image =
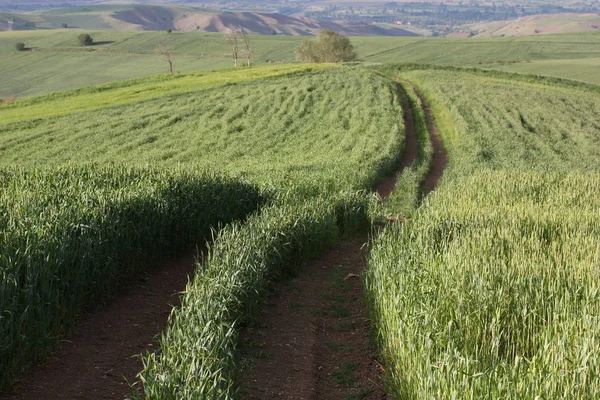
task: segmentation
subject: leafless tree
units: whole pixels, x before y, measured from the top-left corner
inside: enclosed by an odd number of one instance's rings
[[[242,27],[241,26],[237,28],[241,37],[245,47],[244,51],[246,55],[247,59],[247,66],[250,67],[251,65],[251,46],[250,39],[248,35]]]
[[[228,27],[226,31],[226,37],[230,45],[231,49],[232,57],[234,65],[237,69],[238,57],[239,48],[238,45],[238,29],[234,27]]]
[[[171,56],[172,53],[170,47],[168,43],[164,41],[158,43],[157,48],[157,52],[164,57],[167,61],[169,65],[169,73],[173,74],[173,64]]]

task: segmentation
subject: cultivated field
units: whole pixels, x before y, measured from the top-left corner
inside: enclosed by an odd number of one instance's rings
[[[2,246],[10,250],[2,265],[4,292],[2,308],[16,317],[27,306],[26,320],[10,318],[2,327],[11,333],[3,337],[3,387],[35,360],[42,359],[87,305],[94,304],[155,256],[186,243],[202,243],[209,228],[236,219],[263,204],[262,211],[222,231],[215,239],[202,271],[186,291],[181,309],[173,315],[163,340],[160,358],[150,354],[142,377],[148,398],[188,398],[235,393],[235,355],[237,323],[255,314],[268,286],[267,282],[303,258],[329,247],[340,234],[366,228],[373,199],[366,191],[394,167],[403,145],[401,113],[395,88],[387,80],[361,68],[327,68],[314,71],[306,65],[178,76],[188,84],[180,86],[170,77],[160,77],[32,99],[0,106],[3,123],[0,128],[4,164],[21,166],[17,172],[4,171],[5,196],[2,205],[6,219]],[[126,89],[131,96],[108,110],[102,99]],[[107,265],[97,262],[116,241],[124,244],[121,252],[109,255]],[[207,355],[200,367],[188,346],[203,348]],[[55,318],[48,310],[53,301],[67,302]],[[159,235],[155,230],[167,223],[178,235]],[[101,286],[90,291],[98,273],[109,271]],[[215,172],[226,173],[259,185],[214,176]],[[148,216],[164,208],[165,219]],[[132,255],[146,254],[134,263],[129,266]],[[54,301],[41,296],[34,302],[28,299],[40,292]],[[46,323],[31,323],[44,314]],[[107,166],[98,171],[89,162]],[[219,195],[218,207],[210,196]],[[65,281],[64,273],[77,282]]]
[[[90,31],[96,45],[84,48],[77,43],[78,30],[60,30],[53,31],[0,32],[0,98],[12,96],[21,97],[39,95],[117,80],[141,77],[168,72],[167,62],[156,53],[157,43],[167,41],[173,53],[174,71],[181,72],[230,68],[232,64],[227,42],[221,34],[207,33]],[[367,63],[396,62],[416,62],[433,64],[505,69],[518,72],[553,75],[597,84],[600,75],[594,65],[594,60],[600,57],[600,33],[579,34],[545,35],[536,37],[443,39],[437,38],[351,37],[361,60]],[[302,38],[279,36],[251,36],[254,65],[268,65],[274,63],[289,63],[295,61],[294,51]],[[15,52],[14,44],[22,41],[31,51]]]
[[[363,65],[291,64],[298,38],[252,36],[257,64],[278,64],[229,69],[228,45],[220,34],[94,31],[95,46],[78,47],[74,30],[0,33],[0,96],[34,96],[0,104],[0,390],[6,390],[50,355],[84,315],[156,261],[208,242],[205,260],[196,266],[196,275],[181,292],[181,306],[173,309],[157,350],[143,354],[135,395],[151,399],[228,399],[240,397],[240,329],[258,319],[273,283],[295,270],[302,260],[319,256],[346,235],[372,232],[368,271],[358,271],[364,281],[381,352],[385,374],[390,393],[399,399],[454,398],[598,398],[600,303],[597,268],[600,263],[600,91],[599,84],[600,35],[594,33],[553,35],[532,38],[438,39],[353,37]],[[372,190],[397,170],[404,153],[416,156],[397,177],[394,191],[384,202]],[[154,75],[167,67],[154,50],[163,39],[170,43],[175,63],[177,74]],[[18,41],[25,42],[30,51],[12,50]],[[331,304],[344,304],[341,288]],[[416,150],[405,137],[414,130]]]
[[[598,316],[600,305],[597,270],[600,260],[598,240],[600,175],[598,164],[600,122],[597,86],[579,87],[513,78],[509,76],[448,70],[405,69],[389,66],[384,72],[411,81],[423,90],[431,104],[450,162],[440,186],[413,215],[412,221],[386,229],[373,245],[367,281],[378,322],[379,337],[391,369],[391,387],[398,398],[535,398],[596,398],[600,391],[595,379],[598,369]]]

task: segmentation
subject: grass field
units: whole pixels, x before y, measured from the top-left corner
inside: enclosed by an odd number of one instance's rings
[[[220,34],[202,33],[189,33],[96,31],[91,33],[97,44],[86,49],[77,45],[77,30],[0,32],[0,97],[16,96],[21,97],[43,94],[124,79],[148,76],[167,71],[167,62],[155,53],[158,42],[167,41],[172,47],[175,72],[184,72],[227,68],[232,65],[227,42]],[[593,83],[599,80],[597,70],[586,66],[588,60],[600,57],[600,33],[586,33],[513,38],[457,39],[374,37],[351,37],[360,58],[368,63],[389,62],[423,62],[443,65],[474,66],[489,68],[523,68],[522,72],[537,73],[536,62],[545,61],[548,65],[539,65],[546,73]],[[302,39],[297,37],[275,36],[252,36],[253,61],[257,65],[294,62],[294,49]],[[32,51],[15,52],[14,44],[23,41]],[[550,65],[561,60],[565,67],[558,70]]]
[[[510,72],[539,75],[552,76],[582,81],[600,85],[600,58],[586,58],[584,59],[562,60],[554,60],[534,61],[526,63],[518,63],[493,66],[493,69]]]
[[[391,371],[390,386],[398,398],[572,398],[583,399],[599,397],[600,387],[595,379],[599,366],[598,319],[600,304],[598,281],[600,216],[600,169],[598,165],[600,116],[598,89],[520,81],[506,77],[456,71],[407,70],[391,67],[383,70],[417,84],[431,103],[450,161],[441,185],[414,215],[411,222],[387,228],[372,247],[368,284],[378,322],[380,339]]]
[[[139,102],[150,99],[188,93],[232,83],[248,81],[258,78],[266,78],[281,75],[289,75],[300,72],[330,68],[334,66],[322,64],[314,66],[300,65],[293,65],[274,67],[267,67],[237,70],[232,69],[210,73],[204,73],[169,75],[158,75],[151,78],[127,80],[95,87],[81,89],[38,97],[0,105],[0,121],[4,124],[66,114],[112,107],[119,105]]]
[[[260,212],[216,235],[207,263],[185,294],[181,311],[172,316],[159,357],[149,353],[144,378],[147,398],[188,398],[219,393],[235,394],[235,347],[238,322],[254,315],[270,281],[302,259],[325,249],[343,233],[366,228],[373,199],[367,192],[382,176],[392,170],[403,146],[401,112],[395,88],[385,79],[359,67],[318,68],[294,65],[200,74],[155,77],[25,100],[2,106],[0,131],[1,167],[19,165],[18,173],[5,172],[1,214],[8,217],[0,243],[8,252],[0,265],[4,287],[1,308],[14,315],[27,306],[27,320],[46,314],[48,323],[22,325],[12,317],[2,328],[11,334],[3,335],[3,388],[35,361],[43,358],[86,305],[92,304],[145,265],[142,257],[129,269],[126,253],[141,254],[153,245],[150,255],[164,253],[177,242],[203,243],[207,227],[237,219],[267,201]],[[98,292],[86,288],[95,278],[84,273],[86,263],[93,263],[107,251],[96,240],[109,246],[117,239],[127,245],[111,264],[92,269],[93,275],[110,269]],[[216,209],[210,177],[218,171],[242,180],[227,180]],[[39,289],[50,299],[64,299],[69,305],[58,307],[63,314],[50,319],[45,296],[31,301]],[[193,359],[200,350],[219,355],[218,359],[205,360],[199,371]],[[188,236],[159,235],[152,230],[165,223]],[[82,281],[80,286],[62,286],[54,281],[64,273]],[[103,100],[119,93],[124,95],[122,103],[108,108]],[[194,318],[215,322],[200,332],[194,328]],[[165,220],[147,216],[164,208]],[[46,264],[39,259],[43,253],[52,255]],[[124,224],[131,230],[114,229],[115,224]],[[106,165],[97,174],[95,165]],[[202,200],[211,202],[211,207],[201,205]],[[143,218],[150,226],[136,222]],[[227,205],[239,210],[235,214]],[[180,217],[189,212],[191,218]]]

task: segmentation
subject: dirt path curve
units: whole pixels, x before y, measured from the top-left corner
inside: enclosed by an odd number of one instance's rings
[[[433,145],[434,151],[431,168],[422,186],[421,194],[423,198],[433,191],[437,186],[448,163],[448,155],[444,148],[430,108],[423,96],[413,84],[413,89],[419,98],[425,114],[428,131]]]
[[[184,289],[189,276],[193,271],[194,257],[188,256],[156,266],[147,275],[122,289],[117,297],[108,304],[88,314],[71,335],[63,341],[63,348],[44,365],[29,375],[22,378],[23,382],[16,385],[10,393],[1,398],[10,400],[99,399],[123,399],[130,395],[128,381],[132,384],[143,367],[141,360],[138,356],[147,349],[151,351],[157,344],[156,338],[165,327],[173,305],[179,302],[179,292]]]
[[[399,175],[404,169],[409,166],[417,159],[418,151],[413,112],[406,93],[402,88],[400,84],[396,82],[396,87],[401,99],[404,116],[404,121],[406,133],[404,154],[403,154],[401,162],[396,172],[401,172],[385,178],[376,188],[377,193],[384,199],[388,197],[394,189]]]
[[[383,369],[377,360],[378,354],[371,333],[371,328],[360,275],[366,267],[366,245],[369,238],[365,235],[351,240],[343,240],[321,257],[304,265],[296,278],[280,285],[273,296],[266,303],[259,327],[245,330],[241,334],[242,343],[241,348],[243,369],[242,398],[247,399],[327,400],[342,399],[386,399],[383,381]],[[398,173],[415,161],[417,156],[417,145],[413,115],[407,96],[401,86],[397,84],[403,107],[407,137],[405,150]],[[382,198],[389,196],[395,186],[396,176],[385,179],[376,189]]]

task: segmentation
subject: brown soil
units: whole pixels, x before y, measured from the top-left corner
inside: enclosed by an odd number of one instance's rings
[[[303,266],[296,278],[279,286],[272,297],[266,303],[259,327],[243,329],[241,336],[241,349],[243,369],[241,386],[243,399],[262,399],[386,399],[383,380],[383,368],[377,359],[378,355],[371,333],[371,324],[364,296],[361,275],[366,267],[365,247],[369,239],[365,236],[350,240],[343,240],[323,256]],[[413,115],[406,93],[397,85],[403,107],[407,134],[405,152],[397,173],[413,163],[418,155]],[[385,179],[376,189],[382,198],[386,198],[394,188],[396,177],[392,176]]]
[[[108,304],[88,314],[71,335],[64,340],[62,349],[43,366],[28,376],[24,376],[21,383],[16,385],[6,398],[12,400],[21,399],[42,400],[65,399],[122,399],[130,396],[128,381],[132,384],[143,367],[139,355],[147,350],[152,351],[157,345],[157,335],[161,333],[165,326],[173,305],[179,302],[179,292],[185,288],[188,278],[193,272],[194,257],[188,256],[155,267],[143,278],[122,289],[118,296]]]
[[[415,88],[414,89],[421,102],[425,115],[427,124],[427,128],[430,134],[434,150],[431,168],[422,187],[422,196],[425,197],[436,188],[448,162],[448,155],[444,148],[430,108],[421,93]]]
[[[404,118],[406,133],[406,139],[405,148],[401,163],[397,171],[401,171],[412,164],[416,160],[418,152],[413,113],[407,95],[399,84],[396,84],[401,100],[404,114]],[[400,174],[396,173],[393,175],[385,178],[380,184],[376,186],[376,190],[383,199],[387,198],[395,188],[396,182],[399,175]]]
[[[242,399],[385,399],[380,366],[377,361],[377,351],[370,337],[370,326],[367,308],[363,300],[362,280],[357,276],[367,267],[364,246],[367,236],[343,241],[317,260],[304,265],[298,277],[281,285],[274,296],[267,301],[259,328],[244,329],[241,336],[244,376],[242,383]]]

